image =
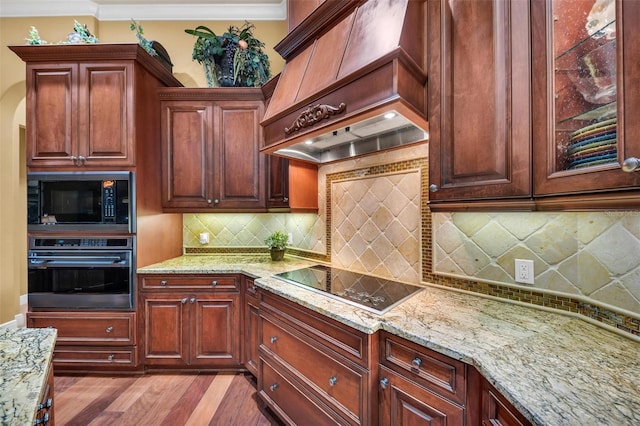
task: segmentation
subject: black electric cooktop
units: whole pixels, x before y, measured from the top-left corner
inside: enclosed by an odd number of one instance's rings
[[[361,308],[379,314],[383,314],[421,289],[420,287],[337,268],[320,265],[314,266],[277,274],[276,277],[292,284],[307,288]]]

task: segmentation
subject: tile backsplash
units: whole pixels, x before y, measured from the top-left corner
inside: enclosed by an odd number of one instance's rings
[[[633,211],[626,212],[493,214],[479,213],[433,214],[434,238],[434,272],[453,276],[478,279],[489,282],[515,284],[514,259],[533,259],[535,276],[534,285],[522,285],[527,288],[538,290],[547,290],[640,314],[640,212]]]
[[[187,253],[264,250],[264,238],[271,232],[279,229],[293,234],[291,253],[331,262],[337,266],[413,283],[432,283],[443,286],[580,314],[631,334],[640,335],[640,211],[576,213],[431,213],[428,207],[428,145],[420,144],[386,153],[320,166],[318,175],[319,214],[184,214],[184,246]],[[535,281],[533,285],[514,283],[514,262],[516,258],[534,260]],[[200,232],[210,232],[211,240],[206,246],[198,243]]]

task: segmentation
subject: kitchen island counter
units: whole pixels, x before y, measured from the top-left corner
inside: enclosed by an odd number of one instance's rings
[[[350,326],[370,334],[382,329],[453,358],[472,365],[535,425],[640,425],[640,342],[589,323],[581,318],[428,285],[422,290],[383,315],[375,314],[272,277],[276,273],[312,265],[317,262],[288,258],[283,262],[272,262],[265,256],[232,257],[191,255],[143,268],[138,272],[153,273],[247,273],[256,278],[256,285]]]
[[[45,389],[57,334],[56,329],[14,329],[2,328],[0,332],[0,425],[32,425],[37,408],[42,399],[42,393]]]

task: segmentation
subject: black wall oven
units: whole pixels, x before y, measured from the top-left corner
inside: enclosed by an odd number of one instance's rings
[[[30,236],[29,241],[28,264],[28,302],[30,310],[71,309],[132,309],[135,295],[134,267],[135,263],[133,247],[135,237],[131,236],[45,236]]]

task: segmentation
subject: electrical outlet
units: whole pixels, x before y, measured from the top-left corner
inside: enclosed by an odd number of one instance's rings
[[[293,242],[293,235],[290,231],[290,233],[288,233],[288,243],[290,246]]]
[[[534,264],[532,260],[515,259],[515,281],[521,283],[534,284]]]
[[[208,244],[210,241],[210,237],[208,232],[204,232],[199,234],[199,240],[200,244]]]

